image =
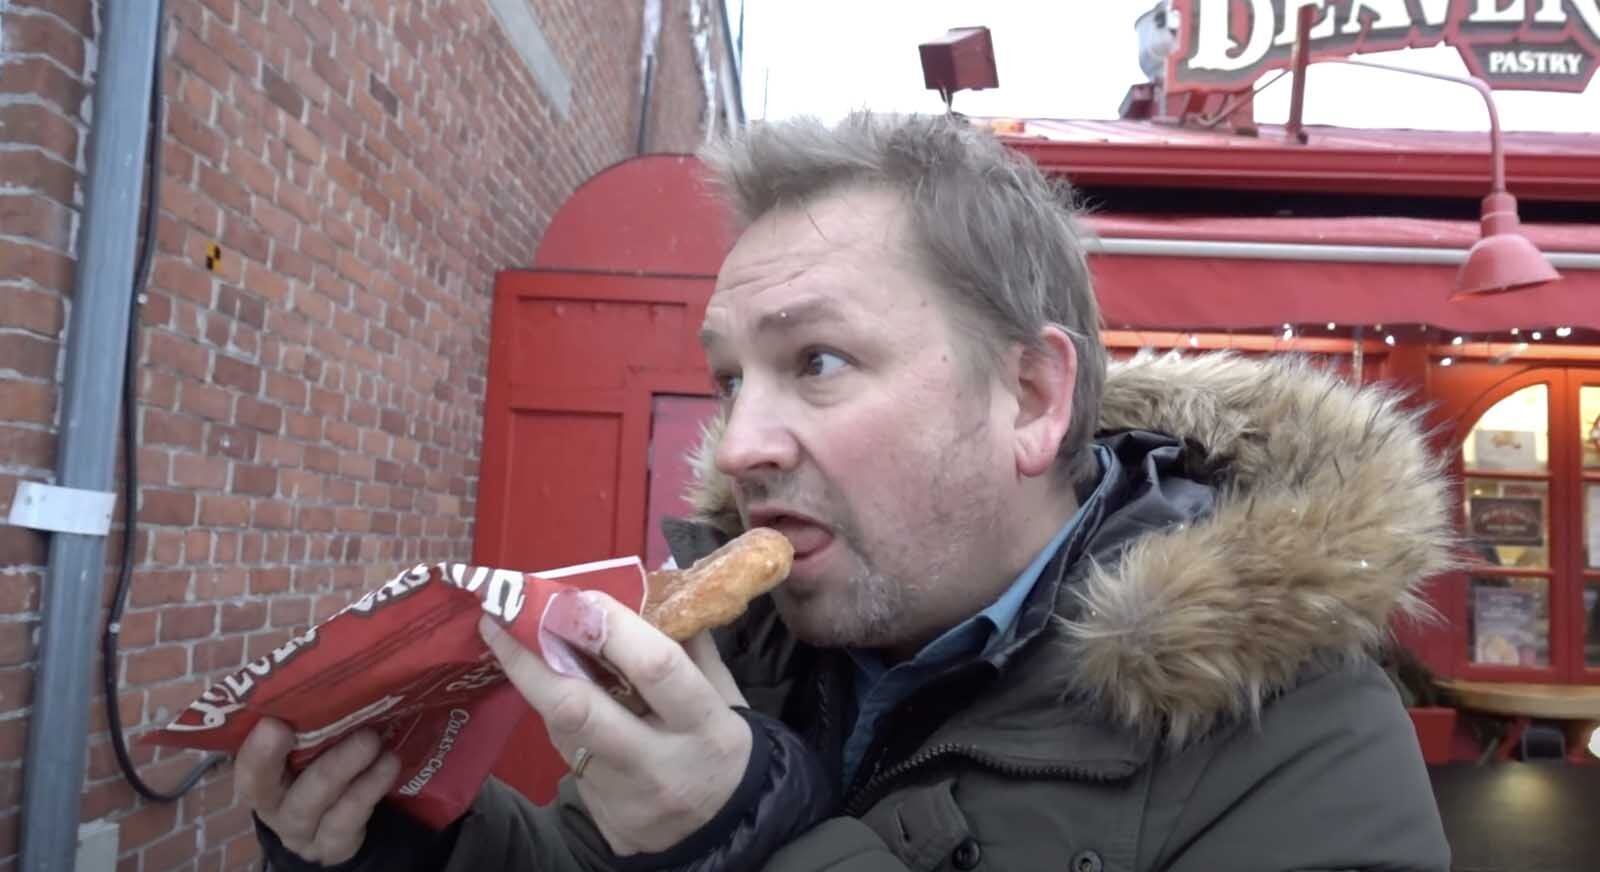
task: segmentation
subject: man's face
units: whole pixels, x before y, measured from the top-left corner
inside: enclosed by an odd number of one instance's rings
[[[1008,510],[1019,480],[1012,427],[1019,406],[1014,395],[977,367],[955,332],[943,291],[913,268],[900,203],[887,193],[854,189],[824,198],[806,207],[769,213],[744,233],[725,262],[706,313],[702,339],[729,418],[715,464],[734,480],[738,506],[748,525],[775,527],[793,542],[797,557],[789,580],[774,594],[783,616],[795,635],[814,644],[888,648],[916,647],[983,606],[996,595],[995,578],[1013,573]]]

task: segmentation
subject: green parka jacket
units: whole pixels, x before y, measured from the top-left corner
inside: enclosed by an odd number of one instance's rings
[[[898,872],[908,870],[1263,872],[1285,870],[1448,870],[1449,853],[1413,729],[1393,686],[1371,657],[1396,611],[1417,610],[1419,582],[1448,567],[1450,525],[1443,480],[1412,415],[1396,399],[1297,362],[1259,363],[1221,354],[1114,365],[1104,395],[1100,440],[1114,459],[1095,507],[1050,564],[999,651],[952,668],[885,717],[855,785],[783,784],[810,779],[790,757],[803,741],[826,779],[837,779],[852,697],[844,656],[793,641],[765,601],[718,640],[753,709],[781,723],[770,765],[786,769],[685,852],[619,859],[607,850],[568,784],[553,807],[536,808],[494,781],[452,831],[425,844],[392,815],[377,823],[352,869],[547,870],[554,872],[664,868],[802,872]],[[696,492],[698,523],[671,531],[680,563],[738,531],[726,482],[703,462]]]

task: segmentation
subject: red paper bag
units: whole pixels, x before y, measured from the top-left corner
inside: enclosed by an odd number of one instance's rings
[[[565,612],[559,598],[585,590],[601,590],[637,612],[645,601],[647,576],[638,558],[627,558],[533,573],[451,564],[420,565],[388,581],[321,624],[212,686],[165,728],[140,738],[149,744],[235,753],[261,717],[281,719],[296,733],[288,765],[296,771],[357,728],[375,729],[403,767],[390,801],[426,825],[441,829],[465,812],[529,707],[501,670],[476,631],[480,614],[490,614],[524,645],[561,673],[589,675],[619,695],[627,692],[626,684],[543,629]],[[527,774],[534,781],[554,781],[562,772]]]

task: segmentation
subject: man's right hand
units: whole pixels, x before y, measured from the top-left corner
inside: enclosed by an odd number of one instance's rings
[[[391,753],[382,753],[377,734],[363,730],[344,739],[319,756],[297,776],[289,774],[286,764],[294,733],[282,722],[264,718],[251,732],[235,758],[236,783],[245,802],[290,852],[309,862],[330,866],[352,859],[362,847],[368,823],[379,801],[391,790],[400,771],[399,759]]]

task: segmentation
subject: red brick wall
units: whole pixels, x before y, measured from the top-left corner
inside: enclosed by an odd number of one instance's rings
[[[124,625],[121,712],[134,731],[162,723],[212,680],[342,606],[367,585],[412,561],[464,557],[471,549],[492,274],[528,262],[549,216],[585,177],[633,153],[637,134],[642,0],[533,0],[543,29],[573,84],[572,112],[564,119],[548,103],[482,0],[169,0],[164,80],[167,112],[157,261],[142,324],[137,572]],[[0,513],[20,481],[53,476],[58,364],[72,282],[97,25],[104,0],[0,0]],[[120,820],[121,870],[244,869],[256,858],[247,811],[235,803],[231,778],[216,774],[175,806],[139,803],[113,763],[99,697],[92,704],[83,818]],[[17,865],[22,775],[46,538],[40,534],[0,525],[0,872]],[[702,141],[706,112],[688,29],[689,0],[665,0],[649,149],[687,151]],[[198,755],[135,752],[147,781],[170,787]],[[213,241],[223,248],[220,267],[208,272],[204,255]]]

